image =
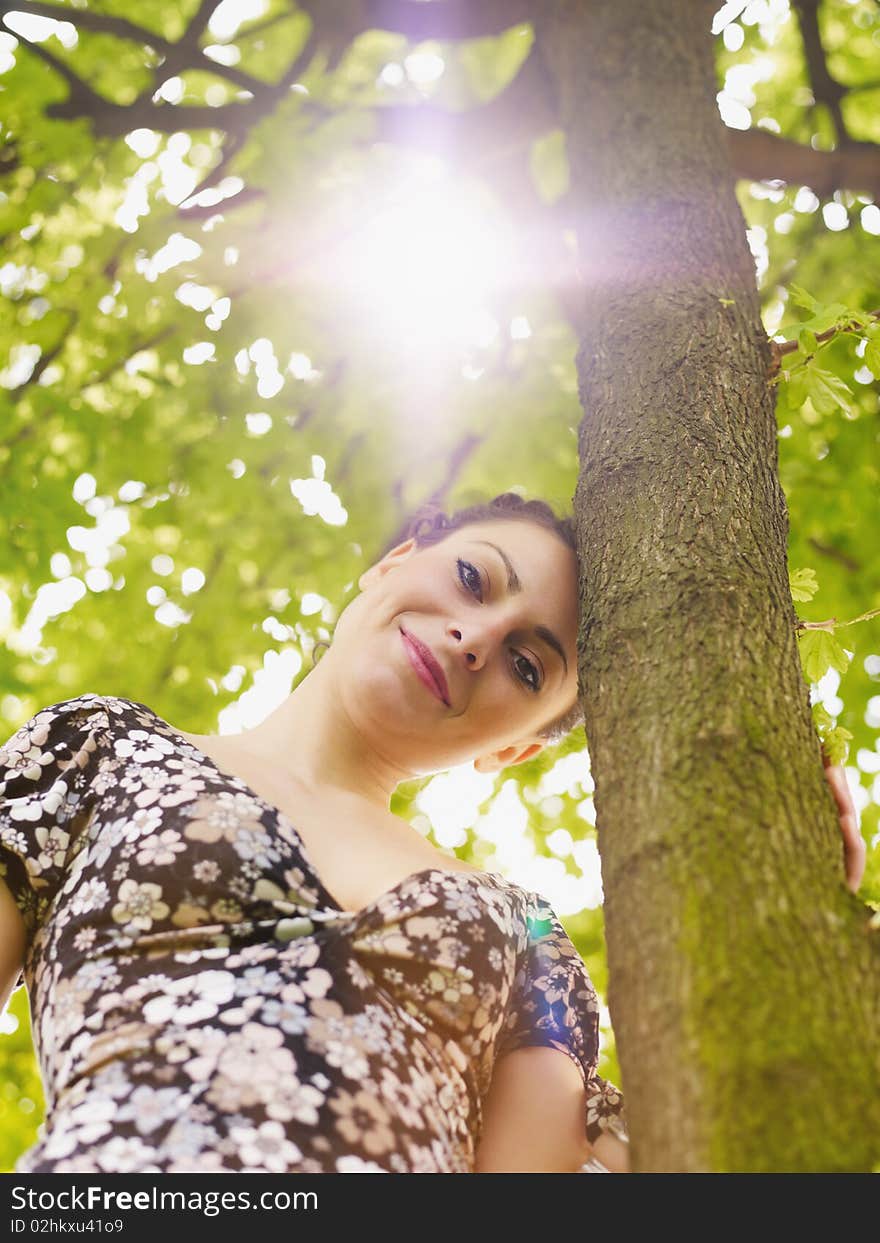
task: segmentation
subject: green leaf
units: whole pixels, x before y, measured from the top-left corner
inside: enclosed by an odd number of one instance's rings
[[[789,573],[790,590],[793,600],[799,602],[806,602],[811,600],[818,590],[818,584],[815,570],[811,568],[802,568]]]
[[[808,394],[817,412],[824,415],[831,415],[838,407],[855,417],[857,412],[853,404],[851,391],[842,379],[830,371],[811,365],[806,370]]]
[[[828,760],[832,764],[839,764],[845,762],[848,754],[848,745],[853,736],[851,732],[840,726],[836,726],[825,733],[821,740]]]
[[[815,311],[819,305],[816,299],[805,290],[796,284],[789,285],[789,300],[795,305],[810,311]]]
[[[785,372],[789,373],[795,369],[804,366],[807,361],[807,357],[803,350],[799,347],[787,353],[781,358],[781,365]]]
[[[465,40],[457,46],[457,53],[460,63],[468,78],[471,90],[483,101],[493,98],[513,80],[530,51],[534,40],[534,34],[531,28],[524,24],[518,24],[501,35]]]
[[[831,303],[817,306],[813,315],[798,326],[799,331],[807,329],[817,333],[841,327],[852,322],[853,318],[857,313],[851,311],[844,305],[840,303]]]
[[[784,411],[796,413],[801,409],[808,395],[808,388],[805,370],[801,370],[792,375],[788,375],[780,384],[780,403]]]
[[[866,345],[864,358],[867,366],[876,378],[880,378],[880,341],[873,340],[869,340]]]
[[[852,733],[838,724],[820,701],[812,706],[812,714],[814,725],[820,738],[827,761],[832,764],[842,763],[846,760],[848,752],[848,745],[853,737]]]
[[[809,630],[801,633],[799,640],[799,650],[803,669],[808,682],[818,682],[831,667],[843,675],[849,666],[849,658],[840,643],[829,630]]]
[[[818,341],[814,332],[807,328],[803,328],[798,335],[799,346],[801,351],[806,355],[815,354],[819,347]]]
[[[540,196],[545,202],[552,203],[568,191],[570,178],[564,131],[556,130],[538,138],[532,145],[529,157],[531,175]]]

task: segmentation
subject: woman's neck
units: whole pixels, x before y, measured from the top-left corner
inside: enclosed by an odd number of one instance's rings
[[[328,653],[287,698],[256,726],[239,734],[221,736],[224,752],[252,772],[271,774],[276,781],[279,777],[310,796],[345,795],[374,810],[389,814],[390,801],[397,785],[410,777],[377,751],[355,728],[334,691]]]

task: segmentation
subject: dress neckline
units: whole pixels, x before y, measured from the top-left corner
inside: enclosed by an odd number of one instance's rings
[[[241,777],[225,769],[210,756],[199,748],[153,709],[145,705],[138,705],[147,709],[155,720],[171,735],[176,738],[221,776],[236,783],[247,794],[282,821],[294,837],[301,857],[307,867],[312,879],[332,906],[342,914],[359,919],[390,898],[405,886],[421,879],[426,880],[435,876],[463,876],[475,878],[482,882],[488,881],[499,887],[518,890],[520,888],[498,874],[480,870],[445,868],[441,866],[430,866],[416,870],[404,876],[401,880],[357,910],[352,910],[341,903],[326,886],[310,858],[301,834],[289,817],[277,806],[259,794]]]

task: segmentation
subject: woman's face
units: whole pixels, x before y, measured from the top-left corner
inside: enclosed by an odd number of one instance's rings
[[[339,617],[330,651],[323,659],[334,682],[334,691],[353,724],[386,761],[415,776],[474,760],[480,770],[490,771],[527,759],[541,749],[540,729],[573,706],[577,697],[576,637],[578,624],[576,559],[572,550],[553,532],[532,522],[492,520],[467,524],[438,543],[419,548],[413,539],[399,545],[360,577],[361,592]],[[418,651],[427,648],[442,673],[440,691]]]

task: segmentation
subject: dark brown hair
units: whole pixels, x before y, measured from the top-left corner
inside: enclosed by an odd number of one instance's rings
[[[532,522],[552,531],[577,555],[576,540],[572,518],[558,516],[548,503],[538,499],[527,501],[514,492],[506,492],[496,496],[487,502],[476,503],[447,514],[438,505],[431,503],[422,507],[410,521],[404,538],[415,538],[417,546],[421,547],[437,543],[466,524],[478,522],[499,520]],[[567,713],[552,720],[537,732],[550,744],[558,742],[585,721],[579,700]]]

